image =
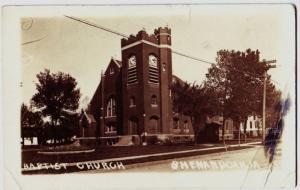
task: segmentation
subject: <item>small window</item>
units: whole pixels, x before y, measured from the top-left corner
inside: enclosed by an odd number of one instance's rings
[[[135,100],[135,98],[133,97],[131,97],[129,102],[129,106],[132,107],[136,105]]]
[[[157,106],[157,98],[154,94],[151,98],[151,105],[153,106]]]
[[[110,74],[114,74],[114,68],[112,67],[110,67]]]
[[[162,71],[165,72],[166,70],[166,64],[164,62],[162,65]]]

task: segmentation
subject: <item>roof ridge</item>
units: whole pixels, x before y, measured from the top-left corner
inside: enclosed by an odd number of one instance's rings
[[[113,57],[111,58],[116,65],[120,68],[122,66],[121,62],[122,64],[122,62],[118,60]]]

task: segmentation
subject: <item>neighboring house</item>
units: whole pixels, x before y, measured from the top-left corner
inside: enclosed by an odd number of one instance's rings
[[[21,144],[24,145],[38,145],[39,143],[40,138],[39,140],[39,138],[41,133],[41,129],[43,128],[39,127],[21,127]]]
[[[143,135],[160,137],[165,136],[175,137],[180,136],[184,138],[188,138],[193,135],[193,129],[189,118],[178,113],[173,113],[171,86],[173,81],[180,80],[172,75],[171,29],[166,27],[155,29],[154,34],[148,34],[144,31],[139,31],[136,36],[132,35],[127,39],[121,39],[121,49],[122,61],[112,58],[109,63],[105,72],[101,74],[101,80],[90,102],[90,108],[87,115],[90,114],[94,119],[97,125],[88,132],[90,133],[83,135],[88,138],[99,138],[102,144],[111,145],[118,142],[123,136],[127,139],[135,138]]]
[[[188,116],[183,115],[178,113],[173,113],[173,127],[172,127],[170,132],[172,133],[173,139],[176,142],[189,142],[194,140],[194,131],[192,127],[191,118]]]
[[[234,132],[236,129],[234,127],[233,120],[230,118],[229,118],[225,120],[224,128],[225,132],[224,130],[224,135],[225,139],[229,140],[234,139]],[[222,129],[220,129],[220,133],[219,138],[222,139]]]
[[[257,137],[261,135],[262,133],[262,123],[261,118],[258,117],[254,115],[253,116],[249,116],[247,120],[246,127],[246,134],[251,137]],[[240,128],[241,134],[244,134],[244,122],[241,122],[240,124]]]
[[[83,137],[92,137],[96,135],[96,122],[93,115],[86,113],[86,111],[82,110],[80,117],[80,118],[79,122],[81,127],[80,132],[80,136]]]
[[[202,142],[217,142],[221,140],[222,140],[223,120],[223,116],[214,116],[210,117],[208,116],[206,120],[206,124],[204,129],[202,129],[201,133],[199,136],[199,141]],[[226,140],[230,140],[234,138],[234,129],[233,120],[230,118],[229,118],[225,120],[224,127],[225,131],[224,132],[224,137]]]
[[[34,127],[22,127],[21,134],[21,144],[24,145],[38,145],[38,138],[39,134],[37,133],[40,133],[40,128]]]

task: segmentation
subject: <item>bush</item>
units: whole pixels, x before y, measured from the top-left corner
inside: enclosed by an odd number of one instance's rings
[[[159,144],[168,145],[172,144],[171,138],[169,136],[163,135],[159,135],[158,137],[157,135],[157,140],[156,144]]]
[[[157,142],[157,136],[146,136],[145,139],[146,137],[146,141],[148,145],[152,144],[156,144]]]

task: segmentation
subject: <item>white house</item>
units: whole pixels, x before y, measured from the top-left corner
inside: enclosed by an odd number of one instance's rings
[[[247,120],[246,127],[246,134],[250,136],[251,137],[257,137],[261,135],[262,133],[262,122],[261,118],[258,117],[254,115],[255,116],[249,116]],[[240,124],[240,128],[241,134],[244,134],[244,122],[241,122]]]

